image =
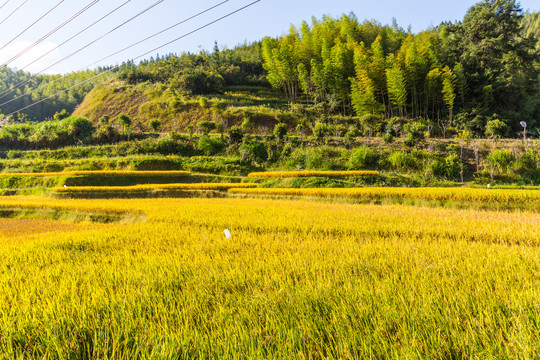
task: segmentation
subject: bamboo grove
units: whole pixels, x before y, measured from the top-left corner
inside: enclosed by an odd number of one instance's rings
[[[470,8],[463,21],[456,23],[445,23],[416,34],[399,27],[395,21],[391,26],[384,26],[374,21],[360,22],[353,13],[337,19],[324,16],[321,20],[313,19],[311,25],[304,21],[299,28],[292,26],[289,33],[279,38],[264,38],[262,47],[264,66],[268,73],[268,80],[274,88],[282,89],[291,100],[303,101],[347,114],[376,116],[383,120],[395,117],[429,120],[443,135],[448,127],[455,126],[482,133],[487,121],[498,119],[514,130],[519,130],[519,122],[523,120],[533,122],[539,110],[538,77],[539,60],[535,34],[530,30],[537,14],[525,14],[516,2],[504,0],[484,0]]]

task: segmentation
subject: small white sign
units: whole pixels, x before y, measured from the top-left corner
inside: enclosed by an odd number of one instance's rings
[[[64,188],[67,188],[67,185],[64,184]]]
[[[231,239],[232,237],[232,235],[229,229],[226,229],[224,232],[226,239]]]
[[[487,184],[487,189],[490,189],[490,184]]]

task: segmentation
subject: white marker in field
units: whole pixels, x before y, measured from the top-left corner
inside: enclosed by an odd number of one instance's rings
[[[226,229],[224,232],[226,239],[231,239],[232,237],[232,235],[229,229]]]
[[[490,189],[490,184],[487,184],[487,189]]]
[[[67,185],[64,184],[64,188],[67,188]]]

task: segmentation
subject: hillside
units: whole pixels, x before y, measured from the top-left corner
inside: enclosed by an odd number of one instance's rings
[[[90,118],[95,124],[101,116],[115,117],[122,113],[129,114],[142,132],[150,128],[149,121],[157,118],[163,125],[162,130],[183,132],[200,121],[212,121],[226,129],[233,125],[251,121],[255,124],[245,131],[270,134],[276,122],[285,122],[291,131],[300,125],[311,134],[320,121],[332,129],[347,127],[352,123],[362,123],[361,135],[384,135],[403,136],[405,125],[420,127],[432,136],[444,138],[465,130],[478,137],[513,137],[522,130],[521,121],[527,122],[529,132],[535,134],[540,113],[540,96],[537,42],[537,13],[526,14],[508,2],[480,2],[472,7],[459,24],[445,23],[417,34],[407,32],[395,24],[390,26],[371,21],[360,22],[353,14],[334,19],[329,17],[292,27],[288,33],[278,38],[265,38],[261,42],[222,51],[216,48],[212,53],[173,55],[144,62],[138,65],[127,63],[118,73],[116,78],[96,87],[73,114]],[[498,19],[494,26],[491,18]]]

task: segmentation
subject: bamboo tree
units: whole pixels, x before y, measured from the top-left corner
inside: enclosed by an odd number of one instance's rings
[[[405,79],[402,70],[395,64],[394,57],[390,56],[388,61],[391,65],[393,62],[393,66],[386,70],[387,84],[388,95],[391,103],[399,110],[399,115],[402,117],[406,115],[404,110],[407,97],[407,91]]]
[[[442,74],[443,80],[443,86],[442,90],[443,100],[449,111],[449,126],[452,126],[453,118],[453,114],[454,102],[456,97],[455,90],[456,77],[450,68],[447,65],[443,70]]]

